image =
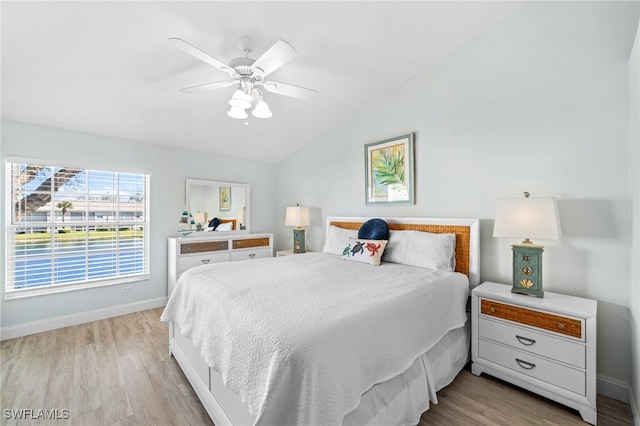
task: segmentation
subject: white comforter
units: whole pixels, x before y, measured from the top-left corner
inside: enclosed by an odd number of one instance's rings
[[[359,405],[360,396],[375,384],[391,378],[406,370],[417,357],[428,350],[449,331],[462,326],[466,320],[465,307],[468,294],[468,280],[463,274],[434,271],[388,263],[377,267],[343,260],[338,256],[321,253],[309,253],[302,255],[208,265],[190,269],[182,275],[161,318],[163,322],[175,322],[200,351],[206,362],[221,375],[226,386],[239,396],[255,420],[255,425],[340,425],[345,414]]]

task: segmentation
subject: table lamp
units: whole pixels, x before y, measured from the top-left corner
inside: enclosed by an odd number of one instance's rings
[[[542,286],[542,258],[543,246],[533,243],[529,238],[555,240],[560,238],[560,226],[556,199],[552,197],[531,198],[529,192],[524,192],[524,198],[499,200],[497,207],[493,237],[525,238],[521,243],[512,245],[513,257],[513,280],[512,293],[518,293],[531,295],[542,298],[544,294]]]
[[[246,209],[247,208],[243,207],[239,210],[238,209],[236,221],[237,219],[237,229],[244,230],[245,228],[245,217]]]
[[[287,207],[286,210],[285,226],[292,226],[297,227],[293,230],[294,244],[293,253],[305,253],[305,230],[301,227],[310,226],[309,209],[304,207],[300,207],[298,203],[296,207]]]
[[[207,213],[198,211],[194,214],[194,218],[197,228],[195,228],[199,231],[201,231],[204,223],[205,223],[206,219],[206,214]]]

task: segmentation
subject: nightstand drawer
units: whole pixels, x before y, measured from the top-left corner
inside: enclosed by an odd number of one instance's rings
[[[583,322],[579,320],[547,313],[531,309],[514,306],[496,302],[491,300],[481,299],[481,314],[487,315],[542,329],[551,331],[572,337],[582,339]]]
[[[482,339],[479,339],[478,346],[478,356],[482,358],[525,375],[535,378],[580,395],[586,395],[585,384],[585,372],[577,370],[567,366],[552,362],[528,353]]]
[[[178,259],[178,274],[180,274],[186,270],[193,267],[208,264],[223,262],[229,262],[229,252],[225,252],[221,253],[210,253],[198,255],[190,256],[184,256]]]
[[[586,356],[584,344],[579,343],[541,333],[528,329],[481,317],[478,322],[479,326],[478,332],[479,337],[495,341],[515,348],[524,351],[549,358],[581,368],[585,368],[586,364],[585,360]]]
[[[271,248],[259,248],[255,249],[239,250],[234,250],[231,255],[231,261],[249,260],[254,259],[271,257]]]

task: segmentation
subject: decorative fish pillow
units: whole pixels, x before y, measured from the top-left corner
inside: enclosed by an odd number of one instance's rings
[[[353,238],[349,238],[349,243],[343,250],[342,258],[346,260],[370,264],[376,266],[380,265],[382,255],[387,244],[388,240],[373,240]]]

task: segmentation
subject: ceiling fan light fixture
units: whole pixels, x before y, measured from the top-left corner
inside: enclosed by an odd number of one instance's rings
[[[234,92],[232,97],[228,102],[232,109],[235,108],[246,109],[251,107],[252,103],[252,97],[239,89]]]
[[[237,119],[245,119],[249,116],[248,115],[244,108],[236,107],[232,106],[228,112],[227,115],[232,118]]]
[[[238,46],[245,56],[233,59],[227,64],[201,50],[182,39],[173,37],[168,39],[170,43],[197,59],[202,61],[221,71],[230,75],[230,80],[214,82],[180,89],[182,93],[191,94],[235,86],[236,90],[228,103],[231,107],[227,114],[231,117],[237,119],[248,119],[248,110],[255,106],[251,114],[258,118],[269,118],[273,116],[268,105],[264,102],[262,92],[257,86],[269,92],[290,97],[307,100],[313,99],[318,91],[285,83],[265,80],[269,75],[290,61],[297,55],[296,51],[290,44],[283,40],[279,40],[270,47],[257,59],[250,58],[250,54],[254,51],[256,44],[254,39],[245,36],[238,39]]]
[[[269,118],[273,115],[268,105],[265,101],[261,99],[253,110],[252,113],[253,116],[259,118]]]

